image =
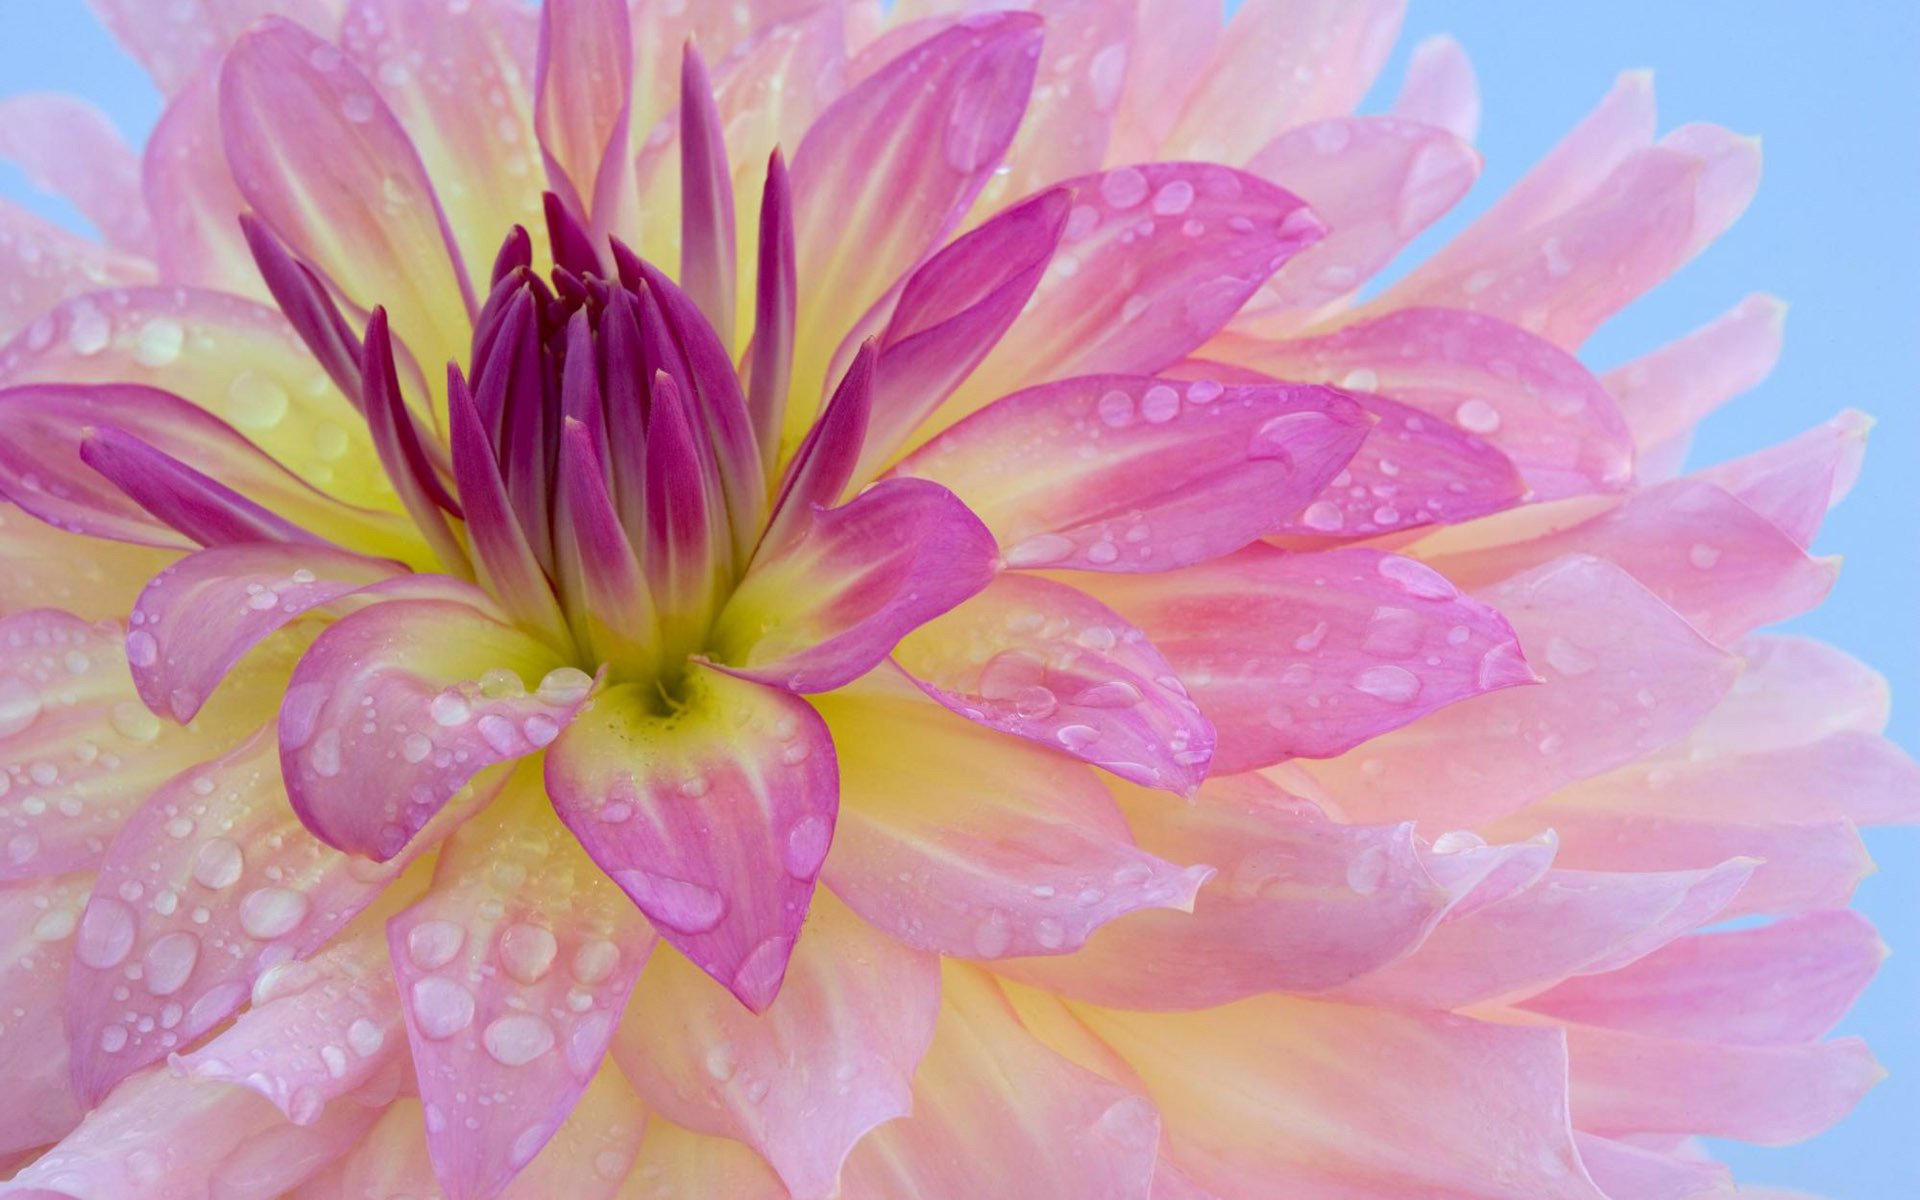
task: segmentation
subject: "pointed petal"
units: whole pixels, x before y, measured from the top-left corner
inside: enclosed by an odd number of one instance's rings
[[[1460,593],[1445,577],[1411,559],[1359,548],[1293,555],[1258,545],[1231,557],[1161,576],[1104,576],[1095,593],[1143,630],[1221,733],[1215,770],[1241,771],[1296,756],[1320,758],[1335,755],[1449,705],[1532,681],[1512,628],[1496,609]]]
[[[1698,478],[1720,485],[1803,547],[1811,544],[1830,509],[1846,496],[1859,477],[1867,435],[1873,423],[1870,417],[1851,409],[1789,441],[1699,472]]]
[[[865,343],[854,357],[820,416],[792,456],[780,485],[762,541],[770,550],[781,550],[812,518],[816,511],[837,506],[852,478],[869,423],[874,389],[875,352],[872,343]]]
[[[310,646],[289,680],[278,718],[279,757],[293,807],[307,827],[329,845],[384,861],[396,856],[456,792],[485,767],[529,755],[552,742],[587,699],[593,683],[585,674],[563,665],[552,651],[508,624],[475,592],[468,603],[449,599],[392,600],[355,612],[329,627]]]
[[[693,1131],[736,1138],[759,1150],[796,1197],[833,1195],[844,1157],[870,1130],[910,1111],[913,1074],[930,1041],[940,1007],[940,973],[936,957],[907,949],[830,899],[816,903],[778,999],[761,1015],[747,1013],[726,991],[678,954],[662,953],[653,961],[621,1030],[614,1054],[651,1108]]]
[[[1325,227],[1297,197],[1251,175],[1205,164],[1165,163],[1122,168],[1066,182],[1074,198],[1062,239],[1029,306],[941,412],[947,421],[958,419],[1015,389],[1044,381],[1089,374],[1156,374],[1211,339],[1274,272],[1325,233]]]
[[[1206,348],[1207,355],[1287,379],[1324,382],[1383,395],[1485,439],[1517,465],[1539,500],[1621,488],[1630,480],[1633,448],[1627,427],[1603,387],[1575,358],[1527,331],[1493,318],[1444,309],[1410,309],[1347,325],[1332,333],[1295,341],[1265,342],[1225,339]]]
[[[882,481],[840,508],[817,510],[792,541],[757,558],[716,622],[713,638],[717,658],[733,673],[795,691],[826,691],[857,678],[880,662],[904,636],[984,589],[993,579],[997,554],[987,530],[953,495],[937,485],[917,480]]]
[[[564,621],[521,519],[510,499],[492,443],[465,383],[454,370],[449,374],[448,403],[452,467],[464,511],[467,537],[479,579],[514,616],[540,630],[550,639],[564,637]]]
[[[1110,161],[1146,161],[1162,157],[1161,148],[1207,65],[1224,26],[1224,0],[1139,0],[1137,24],[1141,32],[1130,45],[1123,91],[1115,115]]]
[[[1057,749],[1142,785],[1190,794],[1205,775],[1215,750],[1215,733],[1157,648],[1137,627],[1087,594],[1044,578],[1009,573],[998,578],[986,591],[910,634],[896,650],[895,660],[925,693],[974,722]]]
[[[1148,1200],[1158,1140],[1159,1116],[1148,1101],[1065,1060],[1029,1034],[990,976],[972,967],[950,962],[943,967],[941,1014],[931,1047],[914,1081],[912,1115],[884,1126],[867,1136],[848,1159],[843,1176],[846,1200],[881,1200],[902,1195],[947,1200],[983,1196],[1042,1195],[1067,1200]]]
[[[1572,782],[1621,765],[1673,740],[1698,720],[1730,687],[1739,665],[1618,567],[1601,560],[1576,556],[1561,559],[1481,593],[1478,598],[1503,614],[1517,633],[1528,662],[1547,679],[1544,685],[1474,698],[1311,768],[1351,818],[1363,821],[1412,817],[1446,826],[1473,827]],[[1510,652],[1497,661],[1516,665]]]
[[[386,308],[375,307],[368,323],[361,353],[361,398],[379,460],[407,512],[445,570],[464,575],[471,571],[465,547],[452,531],[447,514],[459,515],[460,509],[440,474],[440,467],[428,457],[427,445],[439,450],[438,440],[420,429],[402,393]]]
[[[1135,847],[1124,820],[1097,778],[1079,764],[959,720],[898,681],[882,676],[820,699],[821,712],[833,729],[842,775],[843,811],[823,876],[835,892],[866,919],[909,945],[965,959],[1072,953],[1098,926],[1145,907],[1188,908],[1208,868],[1182,868]]]
[[[1250,0],[1235,13],[1168,139],[1170,149],[1189,157],[1240,164],[1281,130],[1351,111],[1365,94],[1384,63],[1398,33],[1405,5],[1402,0]]]
[[[803,359],[794,379],[800,400],[787,414],[785,442],[794,445],[814,414],[810,395],[827,373],[827,357],[847,330],[847,315],[863,312],[951,232],[1000,162],[1018,127],[1031,88],[1042,39],[1040,19],[1026,13],[997,13],[954,25],[911,48],[837,100],[812,126],[793,158],[793,184],[799,273],[810,295],[833,300],[801,305],[797,341]],[[849,228],[861,230],[859,254],[843,253]]]
[[[393,313],[395,329],[422,364],[464,359],[473,297],[444,213],[416,149],[371,83],[340,50],[288,21],[271,17],[237,40],[219,72],[223,144],[237,185],[255,212],[364,310],[383,304]],[[285,153],[293,144],[303,148],[296,156]]]
[[[1066,190],[1053,189],[1000,213],[943,248],[908,278],[880,336],[873,413],[854,479],[869,479],[963,381],[1013,323],[1031,297],[1062,234],[1070,205]]]
[[[1151,1014],[1076,1007],[1075,1011],[1139,1073],[1162,1112],[1179,1162],[1196,1183],[1224,1195],[1497,1196],[1507,1200],[1604,1200],[1578,1159],[1569,1128],[1566,1049],[1560,1030],[1486,1023],[1451,1014],[1410,1012],[1275,996],[1190,1014]]]
[[[368,864],[323,846],[303,828],[285,800],[270,732],[263,731],[231,752],[176,775],[147,799],[113,842],[80,925],[67,996],[69,1027],[74,1037],[74,1078],[83,1094],[98,1097],[131,1072],[190,1045],[237,1010],[266,970],[314,953],[383,892],[406,863]],[[461,812],[484,797],[470,794],[459,801]]]
[[[653,944],[653,935],[621,894],[550,818],[532,772],[522,772],[492,808],[456,832],[444,849],[429,893],[387,924],[387,935],[427,1118],[428,1146],[441,1184],[454,1200],[484,1200],[497,1195],[553,1135],[598,1069],[628,996]]]
[[[713,325],[723,345],[732,346],[737,266],[732,182],[721,120],[704,60],[690,41],[683,51],[680,128],[682,165],[681,181],[682,251],[680,278],[690,298]]]
[[[141,165],[142,191],[152,219],[156,261],[161,279],[261,299],[268,295],[233,216],[246,210],[247,203],[234,182],[222,148],[216,74],[203,72],[170,99],[149,135]]]
[[[1471,144],[1480,124],[1481,101],[1475,72],[1462,46],[1449,35],[1441,34],[1427,37],[1415,45],[1407,66],[1407,73],[1394,104],[1394,116],[1443,129]]]
[[[0,1074],[9,1084],[0,1097],[0,1157],[52,1143],[77,1125],[86,1110],[70,1085],[68,1040],[63,1022],[67,970],[72,956],[72,938],[93,879],[89,874],[78,873],[0,887],[0,1011],[7,1014],[6,1037],[0,1040]]]
[[[1762,382],[1771,372],[1782,350],[1786,304],[1772,297],[1756,294],[1701,328],[1607,373],[1602,381],[1619,406],[1643,458],[1685,442],[1697,424],[1721,405]]]
[[[663,936],[757,1013],[766,1009],[778,992],[832,834],[837,804],[837,773],[828,729],[803,699],[695,665],[687,671],[677,712],[661,714],[637,687],[625,684],[605,692],[546,756],[547,787],[557,811],[588,852],[650,918]]]
[[[542,7],[535,91],[535,123],[550,185],[579,219],[590,221],[596,236],[609,233],[630,190],[628,149],[635,54],[631,38],[628,5],[620,0],[562,0]]]
[[[50,93],[22,93],[0,100],[0,159],[14,164],[35,187],[62,195],[102,234],[108,244],[127,253],[145,256],[152,252],[152,232],[139,184],[139,161],[102,111],[76,98]]]
[[[1095,376],[1046,385],[1009,396],[941,432],[897,466],[894,474],[926,478],[954,490],[997,536],[1009,566],[1125,572],[1159,572],[1226,555],[1273,531],[1328,485],[1358,447],[1370,428],[1360,408],[1332,389],[1286,385],[1226,388],[1206,380],[1188,384],[1127,376]]]
[[[586,429],[569,418],[564,424],[560,469],[562,493],[557,500],[556,519],[558,564],[563,596],[571,592],[585,611],[572,618],[585,630],[589,651],[602,662],[616,658],[647,663],[656,652],[657,622],[652,596],[638,558],[606,487],[605,475]]]
[[[230,43],[261,18],[273,12],[325,35],[336,25],[339,4],[332,0],[189,0],[160,11],[142,0],[89,0],[90,6],[120,42],[141,62],[163,93],[174,93],[204,75]]]
[[[1631,1196],[1641,1200],[1707,1200],[1734,1195],[1730,1172],[1721,1164],[1687,1159],[1678,1152],[1668,1155],[1630,1143],[1575,1131],[1575,1143],[1582,1159],[1596,1183],[1609,1196]],[[1742,1188],[1737,1195],[1750,1198],[1756,1193]]]
[[[759,218],[753,338],[746,369],[749,418],[762,458],[763,473],[770,476],[778,462],[791,382],[797,314],[797,271],[791,187],[784,159],[777,148],[770,157]]]

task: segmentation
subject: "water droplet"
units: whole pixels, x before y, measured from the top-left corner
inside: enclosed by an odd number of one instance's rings
[[[1094,727],[1082,724],[1070,724],[1062,726],[1055,734],[1056,740],[1068,751],[1076,753],[1084,751],[1099,739],[1100,733]]]
[[[637,870],[613,871],[613,878],[651,918],[683,934],[704,933],[716,927],[727,909],[725,899],[716,891],[700,884]]]
[[[998,958],[1006,953],[1011,943],[1011,926],[1006,914],[994,910],[976,927],[974,937],[974,948],[981,958]]]
[[[449,920],[428,920],[415,925],[407,934],[408,957],[416,967],[425,971],[435,970],[452,960],[464,944],[467,931],[459,924]]]
[[[557,953],[557,941],[550,931],[539,926],[528,924],[516,924],[505,931],[500,941],[500,956],[507,974],[520,983],[533,985],[547,974]]]
[[[1548,663],[1553,669],[1564,676],[1575,677],[1587,674],[1597,666],[1597,658],[1590,653],[1560,636],[1551,637],[1545,656]]]
[[[1338,506],[1326,500],[1318,500],[1307,506],[1302,515],[1302,521],[1308,528],[1323,532],[1332,532],[1340,530],[1344,523],[1344,516]]]
[[[201,947],[200,939],[189,932],[173,932],[160,937],[147,950],[143,958],[144,983],[148,991],[155,996],[170,996],[177,992],[186,982],[197,962]]]
[[[475,1002],[471,993],[459,983],[437,976],[428,976],[415,981],[410,988],[411,1011],[421,1035],[431,1040],[444,1040],[462,1031],[472,1022],[475,1012]]]
[[[1721,551],[1716,547],[1702,543],[1696,543],[1689,550],[1688,555],[1689,561],[1696,569],[1709,570],[1716,566],[1721,557]]]
[[[1022,688],[1015,694],[1013,701],[1015,712],[1023,718],[1031,720],[1043,720],[1058,709],[1058,699],[1049,688],[1038,685]]]
[[[89,301],[82,300],[77,302],[70,308],[70,320],[67,336],[67,343],[74,352],[83,356],[91,356],[106,348],[111,338],[111,326],[107,318]]]
[[[1191,183],[1185,180],[1174,180],[1164,185],[1155,193],[1151,210],[1158,216],[1175,216],[1183,214],[1191,208],[1195,197],[1194,189]]]
[[[557,706],[571,706],[583,700],[592,688],[593,678],[579,669],[571,667],[561,667],[547,673],[540,682],[536,690],[537,697],[544,702]]]
[[[435,723],[443,727],[454,727],[465,723],[471,717],[471,709],[465,698],[456,691],[448,690],[437,694],[429,704],[429,715]]]
[[[225,394],[224,411],[230,422],[240,429],[258,431],[273,429],[283,420],[290,406],[290,398],[286,389],[271,376],[246,368],[236,374],[231,381]]]
[[[304,894],[284,887],[268,887],[255,890],[242,899],[239,915],[241,927],[250,936],[258,940],[270,940],[284,935],[297,928],[307,915],[309,904]]]
[[[1121,167],[1106,174],[1101,181],[1100,189],[1103,200],[1114,209],[1121,210],[1132,208],[1146,199],[1149,189],[1148,181],[1142,172],[1132,167]]]
[[[39,717],[42,705],[38,692],[23,680],[14,676],[0,677],[0,737],[10,736],[26,729]]]
[[[1452,599],[1457,591],[1442,574],[1421,562],[1398,555],[1389,555],[1380,559],[1376,568],[1380,575],[1397,584],[1409,595],[1423,599]]]
[[[1172,420],[1180,411],[1181,403],[1179,395],[1173,388],[1163,384],[1157,384],[1147,389],[1143,396],[1140,407],[1141,414],[1148,423],[1158,424]]]
[[[604,939],[595,939],[584,943],[575,951],[571,964],[572,975],[579,983],[591,986],[602,982],[610,977],[620,960],[620,949],[612,942]]]
[[[134,355],[136,362],[148,367],[163,367],[173,362],[178,358],[184,343],[184,331],[178,323],[164,318],[157,318],[147,322],[135,336]]]
[[[1484,399],[1476,397],[1462,402],[1455,410],[1455,420],[1460,427],[1475,434],[1490,435],[1500,428],[1501,418],[1497,409]]]
[[[401,756],[407,763],[416,764],[425,760],[432,753],[433,743],[425,736],[418,733],[411,733],[404,738],[401,745]]]
[[[127,904],[111,897],[95,895],[88,904],[80,921],[75,953],[80,962],[95,969],[104,970],[116,966],[128,956],[135,940],[136,926],[134,913]]]
[[[362,1057],[368,1057],[378,1052],[384,1044],[385,1036],[379,1026],[369,1019],[362,1017],[354,1020],[349,1026],[346,1033],[348,1045],[354,1052]]]
[[[714,1081],[724,1083],[732,1078],[737,1068],[736,1053],[732,1043],[721,1041],[710,1045],[703,1056],[703,1064],[707,1073]]]
[[[828,852],[832,838],[832,827],[820,816],[809,814],[796,822],[788,832],[783,859],[787,872],[796,879],[811,879],[817,874]]]
[[[160,721],[145,705],[135,700],[124,700],[117,703],[111,711],[110,720],[115,730],[130,740],[138,742],[148,742],[157,737],[161,730]]]
[[[508,1066],[525,1065],[551,1050],[555,1043],[555,1036],[551,1026],[540,1016],[527,1013],[517,1013],[501,1017],[486,1026],[482,1039],[488,1054],[501,1064]]]
[[[1421,683],[1417,676],[1404,668],[1389,664],[1381,664],[1362,670],[1353,680],[1353,686],[1356,690],[1391,703],[1402,704],[1412,701],[1421,690]]]
[[[1066,931],[1061,922],[1052,918],[1043,918],[1035,922],[1033,930],[1035,940],[1042,947],[1050,950],[1062,948],[1066,939]]]
[[[111,1024],[102,1029],[99,1043],[102,1050],[108,1053],[116,1053],[125,1048],[129,1040],[129,1034],[126,1028],[118,1024]]]
[[[240,879],[244,869],[244,857],[241,848],[233,841],[223,838],[214,838],[203,844],[195,854],[192,870],[193,877],[197,883],[212,890],[220,890],[232,885]]]

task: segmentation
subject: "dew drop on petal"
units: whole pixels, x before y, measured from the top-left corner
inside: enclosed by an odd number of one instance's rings
[[[474,996],[460,983],[438,976],[427,976],[415,981],[410,988],[411,1010],[421,1035],[431,1040],[444,1040],[458,1034],[472,1022],[475,1012]]]
[[[212,890],[221,890],[238,882],[244,870],[244,854],[235,842],[225,838],[214,838],[203,844],[195,854],[192,870],[193,879],[202,886]]]
[[[239,915],[241,927],[249,936],[262,941],[281,937],[298,927],[308,914],[309,902],[304,894],[285,887],[265,887],[249,893],[241,900]]]
[[[1413,701],[1422,687],[1419,678],[1404,668],[1390,664],[1382,664],[1364,669],[1353,679],[1353,687],[1361,692],[1392,703],[1402,704]]]
[[[831,826],[818,815],[809,814],[801,818],[790,828],[786,839],[783,860],[787,872],[796,879],[811,879],[816,875],[825,859],[832,840]]]
[[[500,941],[500,957],[507,974],[520,983],[533,985],[547,974],[557,953],[557,941],[550,931],[542,927],[529,924],[516,924],[505,931]]]
[[[80,921],[74,952],[80,962],[92,968],[103,970],[116,966],[128,956],[134,943],[136,928],[135,917],[128,905],[115,898],[96,895],[88,904]]]
[[[489,1055],[502,1065],[519,1066],[529,1063],[551,1050],[555,1043],[553,1028],[543,1017],[529,1013],[515,1013],[497,1019],[488,1024],[482,1035],[482,1041]]]
[[[447,920],[427,920],[416,925],[407,932],[407,956],[418,969],[429,971],[434,970],[451,961],[464,945],[467,931],[458,923]]]

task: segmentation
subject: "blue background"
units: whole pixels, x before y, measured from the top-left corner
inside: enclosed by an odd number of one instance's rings
[[[1766,177],[1757,200],[1729,236],[1598,333],[1583,355],[1596,368],[1608,367],[1713,318],[1751,291],[1769,291],[1791,301],[1786,356],[1770,381],[1705,424],[1695,461],[1716,461],[1782,439],[1850,405],[1879,417],[1862,483],[1829,523],[1817,549],[1847,556],[1836,592],[1822,609],[1794,625],[1870,660],[1891,678],[1896,698],[1892,734],[1911,751],[1920,750],[1920,557],[1914,532],[1920,508],[1920,232],[1920,4],[1910,0],[1595,0],[1585,3],[1412,1],[1405,37],[1368,108],[1388,104],[1412,44],[1429,33],[1451,32],[1465,44],[1481,75],[1485,173],[1465,204],[1413,248],[1412,258],[1428,252],[1512,182],[1598,99],[1621,68],[1653,67],[1665,127],[1705,119],[1765,137]],[[1861,886],[1857,903],[1878,925],[1895,954],[1841,1031],[1867,1035],[1891,1076],[1836,1130],[1795,1148],[1718,1147],[1744,1180],[1816,1189],[1841,1200],[1900,1200],[1920,1194],[1920,834],[1903,829],[1868,833],[1882,872]],[[79,93],[103,107],[130,138],[142,139],[159,112],[159,98],[140,70],[94,22],[80,0],[0,0],[0,94],[45,88]],[[0,193],[71,224],[78,221],[62,204],[31,192],[10,168],[0,167]]]

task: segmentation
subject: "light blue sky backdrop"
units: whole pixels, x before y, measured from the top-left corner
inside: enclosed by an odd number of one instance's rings
[[[1763,135],[1768,169],[1759,197],[1740,224],[1702,257],[1603,329],[1587,347],[1587,361],[1602,369],[1695,327],[1756,289],[1791,301],[1786,357],[1770,382],[1707,422],[1695,456],[1700,462],[1726,458],[1786,437],[1850,405],[1879,417],[1864,480],[1822,535],[1819,549],[1847,556],[1833,599],[1794,627],[1836,642],[1881,667],[1896,694],[1894,735],[1911,750],[1920,748],[1920,559],[1915,528],[1920,509],[1920,233],[1920,4],[1906,0],[1413,0],[1405,38],[1371,106],[1381,107],[1396,86],[1410,45],[1427,34],[1450,31],[1465,44],[1479,69],[1486,109],[1480,143],[1488,164],[1475,192],[1413,252],[1429,250],[1514,180],[1598,99],[1621,68],[1653,67],[1665,126],[1706,119]],[[1893,1076],[1867,1099],[1849,1123],[1810,1143],[1783,1149],[1721,1147],[1745,1179],[1820,1190],[1839,1200],[1904,1200],[1920,1191],[1920,836],[1900,829],[1869,836],[1883,872],[1863,885],[1857,902],[1878,924],[1895,954],[1842,1031],[1866,1035]],[[158,113],[158,98],[136,67],[92,22],[81,0],[0,0],[0,94],[36,89],[76,91],[101,105],[130,137],[142,138]],[[72,212],[27,192],[18,176],[0,169],[0,192],[68,221]]]

